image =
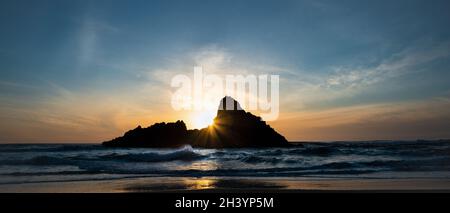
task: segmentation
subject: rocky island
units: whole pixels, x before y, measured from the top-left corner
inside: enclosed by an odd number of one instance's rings
[[[192,147],[209,148],[233,148],[256,147],[284,147],[289,146],[289,143],[284,137],[278,133],[259,117],[252,114],[242,109],[237,101],[227,95],[221,100],[217,114],[214,120],[214,124],[202,129],[198,129],[188,130],[184,122],[180,120],[172,123],[157,123],[145,128],[140,126],[127,132],[122,136],[109,141],[103,142],[103,146],[118,147],[177,147],[185,145],[191,145]]]

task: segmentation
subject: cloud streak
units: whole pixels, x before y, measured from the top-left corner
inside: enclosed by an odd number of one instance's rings
[[[381,82],[387,79],[404,75],[419,71],[417,67],[424,64],[440,59],[449,57],[450,49],[450,42],[429,46],[424,50],[416,47],[408,48],[394,55],[390,58],[382,61],[381,63],[374,67],[368,68],[349,68],[341,67],[335,68],[335,74],[331,75],[326,81],[324,86],[332,88],[356,88],[354,89],[360,88]]]

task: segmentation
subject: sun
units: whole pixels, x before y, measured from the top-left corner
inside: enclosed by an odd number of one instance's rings
[[[200,111],[196,112],[193,112],[191,116],[191,119],[192,127],[196,129],[200,129],[208,126],[214,124],[215,111]]]

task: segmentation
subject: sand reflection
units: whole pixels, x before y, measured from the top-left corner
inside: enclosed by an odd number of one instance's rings
[[[186,178],[186,179],[182,181],[184,182],[185,186],[184,188],[188,190],[200,190],[211,189],[215,189],[216,187],[217,180],[216,179],[212,179],[202,178],[198,179]]]

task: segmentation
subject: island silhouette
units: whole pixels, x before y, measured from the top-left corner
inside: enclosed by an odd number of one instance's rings
[[[139,126],[132,130],[127,131],[124,135],[102,143],[104,146],[115,147],[151,147],[166,148],[179,147],[185,145],[202,148],[224,148],[267,147],[284,147],[289,146],[289,142],[282,135],[277,132],[258,116],[252,114],[243,110],[238,102],[230,96],[225,96],[220,102],[216,117],[214,119],[214,124],[201,129],[187,129],[185,123],[181,120],[174,122],[164,123],[166,122],[157,123],[145,128]]]

